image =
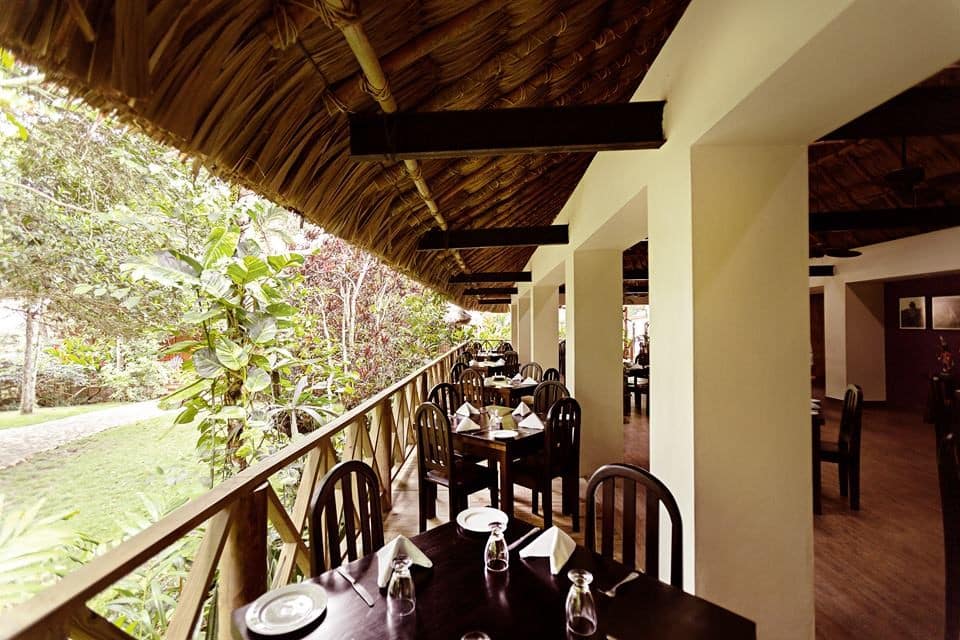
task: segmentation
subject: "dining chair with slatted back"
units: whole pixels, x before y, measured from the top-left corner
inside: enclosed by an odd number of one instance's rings
[[[373,469],[362,461],[347,460],[337,464],[326,474],[311,502],[309,516],[311,563],[311,572],[314,577],[339,566],[345,561],[351,561],[377,551],[384,545],[384,534],[379,481]],[[344,557],[340,534],[341,530],[345,533],[346,553]]]
[[[551,480],[560,477],[562,481],[561,513],[572,516],[573,530],[577,533],[580,529],[579,506],[579,477],[581,410],[579,403],[574,398],[562,398],[552,405],[547,415],[544,430],[544,448],[542,453],[515,462],[514,482],[532,490],[533,513],[538,512],[539,496],[543,494],[543,507],[544,529],[553,525]]]
[[[561,340],[558,345],[558,368],[562,377],[565,377],[566,365],[566,344],[565,340]]]
[[[508,350],[501,355],[504,362],[503,371],[504,374],[511,377],[515,375],[519,372],[519,356],[516,351]]]
[[[522,365],[519,374],[525,378],[529,377],[539,382],[543,380],[543,370],[541,365],[535,361]]]
[[[645,494],[645,528],[644,532],[645,560],[644,573],[659,580],[660,518],[660,503],[665,507],[671,523],[670,546],[670,585],[683,589],[682,519],[676,500],[668,488],[660,480],[644,469],[633,465],[618,463],[603,465],[590,477],[586,491],[585,544],[587,548],[607,558],[615,559],[614,545],[616,522],[616,484],[620,485],[622,495],[623,515],[621,535],[622,545],[622,563],[636,569],[637,517],[637,487],[643,487]],[[596,528],[598,491],[602,491],[601,502],[602,509],[600,545],[598,550]]]
[[[860,386],[852,384],[846,388],[841,416],[838,441],[832,442],[820,441],[820,458],[822,462],[838,463],[839,468],[839,480],[841,496],[850,498],[850,508],[855,511],[860,509],[860,462],[863,392]]]
[[[418,407],[414,416],[417,429],[419,520],[419,532],[425,532],[427,519],[436,517],[437,486],[447,486],[449,493],[449,518],[452,522],[458,513],[467,507],[467,497],[472,493],[486,489],[490,491],[491,506],[498,507],[497,474],[493,468],[479,465],[472,461],[455,456],[450,423],[445,413],[436,405],[427,401]]]
[[[428,397],[428,401],[437,405],[448,416],[455,412],[460,406],[462,402],[460,392],[458,385],[447,382],[443,382],[434,386],[429,393]]]
[[[960,640],[960,437],[955,433],[948,433],[939,441],[937,454],[944,537],[945,577],[945,640]]]
[[[480,342],[474,342],[473,345],[473,350],[475,353],[479,353],[485,350],[482,343]]]
[[[551,367],[544,371],[542,381],[561,381],[561,376],[560,371],[556,368]]]
[[[484,407],[484,382],[483,377],[480,373],[473,369],[466,369],[461,373],[460,378],[461,392],[462,400],[470,403],[478,409]]]
[[[451,382],[455,383],[459,383],[463,372],[469,368],[468,364],[463,362],[457,362],[451,367],[450,374],[450,378]]]
[[[535,412],[543,414],[547,413],[552,405],[559,399],[569,397],[570,394],[566,387],[560,381],[543,381],[537,385],[534,391],[534,404],[533,408]]]
[[[953,430],[953,423],[954,391],[956,387],[956,380],[951,374],[939,374],[931,377],[926,416],[927,421],[933,424],[938,443],[942,438]]]
[[[476,353],[469,349],[463,349],[461,360],[465,359],[468,362],[476,359]]]

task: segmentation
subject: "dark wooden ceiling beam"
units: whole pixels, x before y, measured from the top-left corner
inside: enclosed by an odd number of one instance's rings
[[[532,282],[532,272],[528,271],[502,272],[481,272],[458,274],[449,278],[448,283],[453,284],[480,283],[497,282]]]
[[[430,230],[422,236],[417,247],[417,251],[431,251],[451,249],[471,249],[495,247],[533,246],[567,244],[569,242],[568,225],[552,225],[550,226],[524,227],[505,227],[480,229],[438,230]]]
[[[648,270],[623,270],[623,280],[649,280],[649,274]]]
[[[960,206],[944,206],[942,207],[922,207],[887,209],[820,212],[811,212],[809,218],[809,232],[814,233],[866,230],[891,229],[932,226],[941,227],[960,226]]]
[[[504,299],[482,299],[478,301],[478,304],[485,305],[509,305],[512,301],[508,298]]]
[[[834,265],[809,265],[809,277],[832,277],[834,274]]]
[[[478,295],[476,296],[487,295],[510,295],[518,293],[518,287],[487,287],[485,288],[469,288],[464,291],[464,295],[471,296]]]
[[[902,93],[821,138],[821,140],[844,140],[912,136],[936,136],[960,133],[960,87],[916,87]]]
[[[659,148],[665,141],[662,125],[665,101],[610,104],[455,111],[376,113],[356,113],[349,116],[351,157],[360,160],[379,161],[383,160],[441,158],[528,153],[581,152]]]

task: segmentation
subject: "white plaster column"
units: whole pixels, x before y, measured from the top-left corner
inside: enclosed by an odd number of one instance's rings
[[[757,621],[760,638],[813,638],[813,545],[809,400],[809,302],[807,268],[807,159],[805,146],[734,147],[703,146],[691,148],[688,163],[680,154],[650,190],[651,350],[651,469],[676,494],[684,521],[685,584],[696,593]]]
[[[518,354],[520,365],[530,361],[531,355],[531,299],[529,287],[521,287],[517,296],[517,328],[515,338],[513,345]]]
[[[865,400],[882,401],[886,399],[884,307],[884,291],[883,282],[845,282],[841,277],[824,284],[824,323],[825,327],[826,395],[832,398],[842,398],[848,384],[858,384],[863,388]]]
[[[549,367],[558,368],[559,314],[559,291],[556,285],[536,285],[531,288],[531,337],[532,343],[531,360],[539,363],[545,371]]]
[[[510,329],[511,333],[510,338],[511,345],[516,345],[518,342],[518,324],[519,308],[517,296],[513,295],[510,307]]]
[[[622,378],[622,250],[577,250],[566,260],[566,340],[567,354],[566,385],[582,407],[581,475],[588,476],[601,465],[623,460]]]
[[[823,290],[824,294],[824,345],[825,367],[825,396],[833,398],[840,398],[847,383],[846,344],[846,286],[843,280],[839,278],[824,278]]]

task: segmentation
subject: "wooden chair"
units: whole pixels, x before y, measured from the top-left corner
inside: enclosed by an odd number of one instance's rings
[[[929,394],[925,419],[934,425],[938,443],[949,433],[953,431],[954,405],[955,407],[954,394],[956,387],[956,379],[950,374],[939,374],[931,377]]]
[[[465,361],[469,362],[475,359],[475,353],[469,349],[464,349],[462,352],[461,361]]]
[[[511,377],[517,374],[519,370],[519,357],[517,351],[507,351],[503,353],[502,357],[505,363],[503,367],[503,374]]]
[[[547,380],[560,381],[561,377],[560,371],[556,368],[551,367],[545,370],[543,374],[542,381],[549,381]]]
[[[445,415],[451,415],[459,408],[462,403],[460,391],[457,385],[446,382],[435,385],[428,394],[428,401],[434,403],[443,411]]]
[[[938,443],[937,459],[943,521],[945,568],[945,640],[958,640],[960,636],[960,441],[956,433],[947,433]]]
[[[520,368],[520,376],[529,377],[540,383],[543,379],[543,370],[541,365],[535,362],[531,362],[524,365]]]
[[[632,391],[634,398],[634,403],[638,411],[643,407],[646,414],[649,415],[650,411],[650,386],[649,379],[645,378],[636,378],[632,386]],[[644,395],[646,398],[646,403],[642,402]]]
[[[565,386],[559,381],[544,381],[537,385],[534,391],[533,400],[533,410],[537,413],[543,414],[548,412],[551,406],[558,400],[562,398],[566,398],[570,396],[569,392]]]
[[[860,509],[860,456],[863,392],[859,385],[849,385],[846,389],[840,424],[838,442],[820,442],[820,460],[839,464],[840,495],[846,498],[849,492],[851,510]]]
[[[450,377],[451,381],[455,383],[459,383],[463,372],[470,368],[467,363],[461,362],[456,362],[452,367],[450,371]]]
[[[562,377],[565,379],[566,365],[566,344],[565,340],[559,341],[558,350],[558,361],[559,371]]]
[[[623,509],[622,540],[622,563],[636,569],[636,552],[637,530],[636,522],[637,484],[645,488],[645,573],[655,578],[659,577],[659,531],[660,503],[664,505],[671,520],[670,554],[670,585],[683,589],[682,522],[678,506],[671,492],[661,481],[644,469],[629,464],[609,464],[601,467],[590,477],[586,491],[585,547],[597,553],[596,518],[596,496],[598,489],[602,490],[601,536],[599,553],[605,558],[614,558],[615,500],[616,486],[618,479],[621,487]]]
[[[501,341],[498,346],[496,350],[502,353],[508,351],[513,351],[513,346],[509,342],[505,341]]]
[[[325,476],[311,502],[309,520],[311,560],[311,575],[315,576],[339,566],[345,561],[351,561],[374,552],[384,545],[383,519],[381,510],[379,481],[373,469],[362,461],[348,460],[335,465]],[[342,526],[345,533],[346,559],[342,555],[340,533]],[[337,507],[337,493],[341,495],[341,505],[339,513]],[[357,541],[358,535],[362,543],[362,550],[358,549]]]
[[[544,528],[552,527],[552,479],[562,478],[562,513],[572,515],[574,532],[580,531],[578,480],[579,476],[581,409],[579,404],[574,398],[562,398],[552,405],[548,413],[544,431],[544,453],[529,457],[516,462],[514,482],[532,490],[533,498],[533,513],[537,512],[539,495],[543,493],[543,510]]]
[[[473,345],[473,349],[474,353],[479,353],[485,350],[482,343],[480,342],[474,342]]]
[[[427,519],[436,517],[436,486],[441,485],[447,487],[449,492],[449,521],[455,520],[456,514],[467,507],[467,497],[471,494],[488,488],[492,507],[498,507],[498,478],[495,470],[455,456],[453,450],[451,429],[446,414],[432,402],[420,404],[415,413],[415,421],[417,426],[419,521],[419,532],[425,532]]]
[[[466,369],[461,373],[460,378],[461,392],[462,400],[470,403],[476,408],[481,409],[484,405],[484,380],[480,373],[473,369]]]

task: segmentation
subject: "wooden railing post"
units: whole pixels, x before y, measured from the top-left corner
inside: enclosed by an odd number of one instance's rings
[[[378,476],[382,480],[381,493],[381,507],[384,512],[392,510],[392,478],[394,426],[392,400],[388,397],[373,409],[373,423],[376,429],[376,434],[374,442],[373,464]]]
[[[231,616],[235,609],[251,602],[264,593],[267,588],[266,548],[267,544],[267,485],[262,485],[251,493],[234,501],[230,508],[233,512],[232,521],[220,559],[217,608],[218,622],[218,640],[231,640]]]

